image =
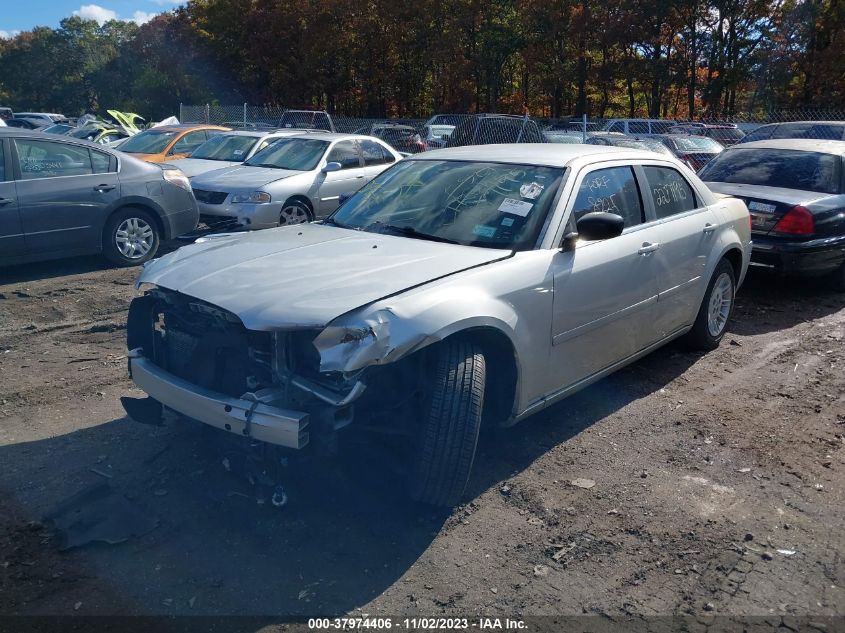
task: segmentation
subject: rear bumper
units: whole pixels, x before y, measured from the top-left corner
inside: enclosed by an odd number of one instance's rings
[[[777,240],[764,236],[752,234],[753,244],[751,263],[776,268],[784,273],[805,276],[820,276],[833,272],[845,262],[845,236],[825,238],[803,242],[791,242]]]
[[[272,444],[295,449],[303,449],[309,442],[308,426],[310,421],[307,413],[288,410],[262,403],[264,398],[258,397],[259,403],[241,398],[235,398],[196,386],[162,369],[143,356],[140,349],[129,352],[129,366],[130,376],[136,385],[167,408],[211,426],[243,436],[247,435],[247,416],[252,409],[248,436]]]
[[[168,213],[164,218],[166,223],[168,224],[166,238],[171,239],[191,232],[195,230],[199,221],[199,213],[197,208],[195,206],[181,211]]]

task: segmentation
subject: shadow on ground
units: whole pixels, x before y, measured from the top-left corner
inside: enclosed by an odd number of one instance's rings
[[[401,483],[369,455],[348,454],[343,461],[323,460],[287,464],[285,478],[290,495],[289,505],[282,510],[258,504],[249,483],[225,471],[219,451],[197,424],[175,421],[164,427],[146,427],[123,418],[53,438],[0,447],[0,463],[4,465],[4,488],[16,491],[16,501],[30,518],[41,517],[60,502],[104,475],[112,489],[158,523],[153,531],[119,545],[86,547],[68,554],[84,575],[91,576],[123,597],[122,612],[137,614],[320,615],[349,613],[395,585],[431,544],[449,516],[404,502]],[[542,455],[634,401],[655,392],[685,372],[702,355],[684,351],[680,344],[673,344],[510,429],[483,439],[467,494],[469,501],[529,466]],[[746,335],[761,334],[806,320],[808,312],[791,307],[813,300],[812,319],[831,313],[845,306],[845,295],[811,290],[805,284],[785,285],[780,278],[753,273],[742,292],[732,333]],[[38,600],[14,607],[13,613],[41,613],[47,603]],[[108,613],[117,607],[90,599],[83,612]],[[73,603],[49,602],[52,612],[72,613]],[[47,575],[40,595],[61,594]]]

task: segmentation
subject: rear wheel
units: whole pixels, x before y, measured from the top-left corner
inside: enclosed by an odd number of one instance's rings
[[[279,221],[279,226],[285,226],[299,224],[311,221],[311,211],[305,203],[299,200],[287,200],[284,204],[280,212]]]
[[[691,346],[697,349],[710,350],[718,346],[726,331],[728,322],[733,311],[736,287],[735,276],[732,264],[723,258],[717,266],[709,283],[692,330],[687,334],[687,340]]]
[[[149,212],[136,208],[126,208],[115,213],[107,220],[103,238],[103,254],[111,261],[120,266],[130,266],[142,264],[156,255],[160,242],[160,238],[158,226],[155,220]]]
[[[435,353],[427,397],[421,413],[419,433],[414,447],[412,472],[410,480],[410,494],[414,500],[433,505],[451,507],[459,502],[468,481],[474,459],[482,417],[485,383],[485,358],[479,347],[465,340],[446,341],[439,346]]]

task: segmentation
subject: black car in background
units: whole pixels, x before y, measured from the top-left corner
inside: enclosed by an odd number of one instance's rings
[[[100,252],[113,262],[124,266],[141,264],[155,256],[161,241],[192,231],[197,225],[199,214],[187,177],[179,170],[160,167],[90,142],[9,127],[0,129],[0,266]]]
[[[504,143],[545,143],[546,141],[536,121],[526,116],[494,114],[479,114],[467,117],[457,125],[447,141],[446,147],[457,147],[471,145],[497,144]]]
[[[845,142],[808,139],[784,139],[738,144],[725,150],[699,172],[699,176],[712,191],[741,199],[749,208],[753,246],[751,259],[752,263],[775,268],[786,274],[805,276],[828,276],[836,288],[845,291]]]
[[[414,154],[426,151],[427,145],[421,132],[414,125],[400,124],[389,121],[383,121],[357,129],[354,133],[372,136],[381,139],[399,152],[410,154]]]
[[[791,139],[811,139],[844,141],[845,137],[845,121],[797,121],[793,122],[768,124],[759,127],[750,132],[738,142],[743,143],[766,140]]]

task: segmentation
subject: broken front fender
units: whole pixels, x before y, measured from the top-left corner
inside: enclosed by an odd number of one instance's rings
[[[372,365],[391,363],[456,333],[475,328],[491,328],[501,331],[511,340],[517,319],[511,306],[479,291],[464,288],[459,290],[419,295],[410,303],[399,298],[376,303],[368,308],[348,314],[332,322],[314,339],[313,344],[320,356],[320,372],[338,371],[348,373],[358,371]]]

